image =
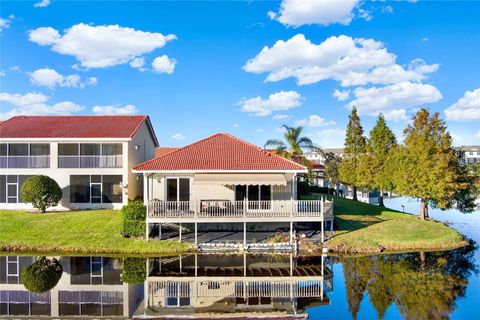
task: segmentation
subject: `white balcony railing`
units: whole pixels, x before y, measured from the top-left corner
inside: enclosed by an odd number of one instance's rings
[[[0,168],[50,168],[50,155],[45,155],[43,156],[0,156]]]
[[[123,159],[122,155],[108,155],[90,156],[83,155],[79,156],[58,156],[58,167],[61,168],[121,168],[123,164]]]
[[[149,218],[239,218],[246,217],[250,218],[279,217],[322,217],[322,212],[324,217],[330,217],[333,215],[332,206],[332,202],[320,200],[283,200],[261,201],[238,201],[216,200],[201,201],[197,203],[186,201],[167,201],[153,200],[148,203],[147,210]]]

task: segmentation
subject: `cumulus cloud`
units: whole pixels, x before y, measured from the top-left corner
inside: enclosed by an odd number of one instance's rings
[[[153,60],[152,65],[153,71],[160,73],[172,74],[174,71],[177,61],[174,59],[170,59],[167,55],[163,55],[158,57]]]
[[[480,87],[472,91],[466,91],[463,97],[461,98],[452,105],[445,109],[444,112],[448,120],[457,121],[464,121],[471,120],[480,121]]]
[[[186,138],[183,134],[179,133],[175,133],[175,134],[171,136],[171,138],[178,141],[183,140]]]
[[[161,48],[169,41],[176,39],[176,36],[172,34],[166,36],[160,33],[146,32],[116,25],[110,25],[96,26],[80,23],[64,31],[63,36],[55,29],[51,27],[40,27],[29,32],[29,40],[43,46],[50,46],[53,51],[61,54],[73,56],[79,61],[82,67],[89,68],[104,68],[122,64],[128,63],[137,58],[156,49]]]
[[[272,119],[278,121],[285,120],[291,118],[291,116],[286,114],[277,114],[273,116]]]
[[[329,128],[318,131],[314,133],[313,138],[317,144],[324,148],[339,148],[344,146],[345,137],[346,133],[345,130],[337,128]]]
[[[51,89],[55,88],[56,86],[63,87],[82,88],[82,89],[86,86],[96,85],[98,80],[94,77],[87,78],[83,80],[80,76],[75,74],[66,76],[64,76],[57,72],[56,70],[48,68],[42,68],[30,73],[30,80],[34,85],[47,87]]]
[[[344,0],[340,1],[336,0],[283,0],[278,13],[271,12],[267,13],[270,19],[274,19],[283,24],[288,26],[297,27],[304,25],[316,24],[325,26],[337,23],[347,25],[351,22],[355,15],[354,10],[360,2],[359,0]]]
[[[143,57],[139,57],[130,61],[130,63],[129,63],[131,67],[139,69],[142,71],[146,69],[144,68],[143,67],[145,63],[145,58]]]
[[[129,115],[138,113],[138,109],[133,105],[128,105],[124,106],[94,106],[92,109],[93,113],[97,114],[98,115]]]
[[[377,115],[381,113],[392,120],[403,120],[406,116],[404,109],[412,108],[426,104],[436,102],[443,98],[439,90],[432,85],[426,84],[407,82],[403,82],[382,87],[375,87],[367,88],[359,87],[354,90],[355,99],[348,103],[348,107],[356,106],[360,115]]]
[[[281,91],[271,94],[266,100],[260,97],[248,98],[243,98],[238,104],[243,112],[251,113],[257,116],[267,116],[271,114],[276,111],[282,111],[291,109],[300,106],[302,102],[303,98],[300,94],[295,91]]]
[[[344,87],[371,84],[390,84],[405,81],[420,81],[426,78],[427,74],[434,72],[439,68],[438,64],[428,65],[421,59],[416,59],[406,66],[396,65],[396,55],[388,51],[382,42],[372,39],[354,38],[344,35],[330,37],[319,44],[314,44],[302,34],[297,34],[287,41],[279,40],[271,48],[266,46],[253,58],[249,60],[243,67],[245,71],[258,74],[267,73],[266,82],[274,82],[289,78],[295,78],[299,85],[313,84],[325,80],[336,80]]]
[[[337,89],[335,89],[333,93],[333,96],[339,101],[344,101],[348,99],[349,99],[350,95],[350,90],[347,90],[341,91]]]
[[[51,1],[49,0],[42,0],[34,4],[34,7],[39,8],[41,8],[49,6],[51,3]]]
[[[0,33],[5,29],[9,28],[10,25],[14,17],[15,16],[11,15],[7,18],[1,18],[0,16]]]
[[[52,104],[49,104],[50,97],[40,93],[32,92],[23,95],[18,93],[13,94],[5,92],[0,92],[0,102],[4,102],[12,107],[11,111],[0,113],[0,119],[6,119],[18,115],[69,115],[81,111],[83,107],[70,101],[64,101]]]
[[[318,115],[311,115],[306,119],[297,120],[295,123],[296,127],[297,126],[320,127],[337,124],[334,121],[330,120],[328,121]]]

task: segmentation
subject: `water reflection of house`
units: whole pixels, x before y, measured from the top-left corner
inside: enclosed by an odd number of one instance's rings
[[[133,312],[139,299],[134,298],[142,294],[141,286],[122,284],[120,277],[122,266],[121,260],[101,257],[65,257],[59,258],[63,268],[63,275],[54,289],[42,294],[37,294],[30,292],[23,286],[20,276],[22,268],[34,262],[37,257],[27,256],[1,256],[0,261],[0,316],[50,316],[54,317],[89,316],[129,317]]]
[[[212,255],[191,255],[183,257],[148,259],[149,275],[145,283],[145,297],[143,309],[139,309],[133,317],[139,319],[146,318],[165,319],[180,318],[186,316],[197,318],[224,319],[231,317],[259,318],[272,317],[276,319],[305,317],[305,309],[308,307],[331,303],[326,293],[333,290],[333,275],[325,263],[325,257],[314,257],[294,258],[290,255],[245,255],[237,254],[224,256]]]

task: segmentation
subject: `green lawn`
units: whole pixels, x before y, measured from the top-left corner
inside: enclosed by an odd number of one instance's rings
[[[383,251],[437,250],[456,248],[467,244],[464,237],[457,231],[441,223],[433,221],[422,221],[414,215],[401,212],[339,197],[330,197],[334,199],[335,231],[333,238],[326,243],[329,250],[340,253],[369,253]]]
[[[0,210],[0,251],[60,253],[91,253],[114,254],[164,254],[189,251],[191,247],[187,244],[170,241],[154,241],[148,242],[144,240],[123,238],[120,233],[121,229],[121,215],[119,211],[109,210],[76,211],[68,212],[51,212],[43,214],[24,211]]]

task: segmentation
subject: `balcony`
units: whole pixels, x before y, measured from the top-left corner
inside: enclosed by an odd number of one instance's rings
[[[43,155],[41,156],[0,156],[0,168],[4,169],[9,168],[50,168],[50,155]]]
[[[121,168],[123,165],[123,155],[100,155],[96,156],[84,155],[76,156],[58,156],[58,167],[61,168]]]
[[[149,218],[166,219],[219,219],[244,219],[249,218],[253,219],[272,218],[303,218],[308,217],[322,220],[333,217],[333,202],[324,200],[283,200],[261,201],[237,201],[219,200],[194,202],[192,201],[167,201],[153,200],[148,203],[147,210]]]

